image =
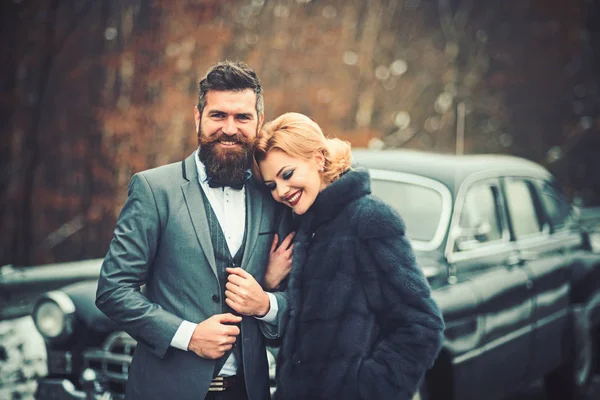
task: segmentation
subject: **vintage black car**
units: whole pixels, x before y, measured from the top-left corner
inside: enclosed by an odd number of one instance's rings
[[[434,400],[502,399],[532,382],[544,379],[550,400],[584,399],[595,371],[600,339],[600,255],[592,251],[587,233],[579,227],[577,216],[546,169],[535,163],[516,157],[491,155],[473,156],[442,155],[403,150],[387,151],[354,150],[355,161],[371,169],[373,192],[396,208],[403,217],[420,266],[429,280],[446,322],[444,348],[415,398]],[[38,329],[46,339],[48,348],[49,376],[39,382],[38,399],[86,398],[84,392],[121,398],[135,341],[109,321],[94,305],[95,280],[75,284],[47,293],[37,301],[33,314]]]

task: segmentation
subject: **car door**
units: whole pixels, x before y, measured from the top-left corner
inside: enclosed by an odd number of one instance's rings
[[[455,388],[455,399],[500,399],[524,381],[531,356],[533,298],[531,293],[528,274],[519,266],[507,265],[516,251],[510,239],[499,180],[491,177],[474,182],[458,195],[450,239],[448,259],[457,284],[467,281],[478,300],[477,318],[483,322],[483,329],[476,342],[472,342],[472,349],[454,360]]]
[[[542,183],[540,192],[540,183],[533,179],[514,177],[504,179],[504,185],[511,229],[519,251],[520,261],[530,276],[535,297],[533,315],[533,352],[528,374],[529,381],[542,377],[563,363],[563,359],[567,349],[564,337],[568,324],[570,280],[570,263],[574,260],[565,256],[565,249],[582,240],[565,229],[564,214],[562,225],[558,223],[564,210],[556,209],[559,205],[553,202],[556,193]],[[551,219],[555,219],[553,225]]]

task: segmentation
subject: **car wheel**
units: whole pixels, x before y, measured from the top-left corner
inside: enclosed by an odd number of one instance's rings
[[[587,399],[590,393],[592,387],[595,368],[597,351],[595,342],[593,332],[590,326],[588,317],[583,309],[574,310],[573,316],[574,328],[574,336],[571,360],[566,364],[560,367],[554,371],[545,378],[545,385],[547,396],[549,400],[580,400]]]

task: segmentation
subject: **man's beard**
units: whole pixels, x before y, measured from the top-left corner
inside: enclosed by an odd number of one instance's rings
[[[207,176],[211,179],[219,181],[226,185],[238,185],[244,183],[247,177],[247,170],[249,169],[254,145],[254,141],[248,141],[243,135],[239,134],[231,136],[226,136],[227,141],[237,141],[240,147],[230,148],[226,148],[218,146],[219,139],[224,138],[224,134],[217,136],[206,137],[201,129],[198,136],[199,146],[199,157],[206,169]]]

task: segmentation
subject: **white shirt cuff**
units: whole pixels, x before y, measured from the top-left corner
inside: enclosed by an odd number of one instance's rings
[[[272,293],[266,292],[269,298],[270,304],[270,308],[266,315],[262,317],[254,317],[257,319],[268,323],[272,323],[276,321],[276,319],[278,311],[278,305],[277,298]]]
[[[188,346],[191,339],[194,331],[197,325],[197,324],[184,320],[179,327],[174,336],[170,344],[173,347],[186,351],[188,350]]]

